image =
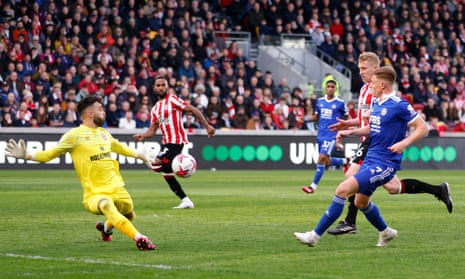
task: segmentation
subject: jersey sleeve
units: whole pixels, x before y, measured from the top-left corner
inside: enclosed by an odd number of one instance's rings
[[[179,109],[182,110],[186,107],[188,103],[179,97],[175,95],[171,95],[170,102],[172,103],[174,107]]]
[[[415,111],[415,110],[411,104],[405,101],[403,101],[401,102],[402,106],[402,109],[406,112],[401,114],[401,115],[405,117],[405,120],[409,123],[410,123],[416,119],[419,115],[417,111]]]
[[[75,141],[74,130],[70,130],[69,132],[65,133],[59,141],[58,144],[51,148],[47,150],[43,151],[36,151],[33,155],[33,160],[39,162],[47,162],[65,153],[70,152],[72,151],[75,145],[76,139]]]
[[[125,144],[114,138],[108,133],[109,138],[110,136],[111,142],[111,148],[112,152],[113,152],[129,157],[136,157],[136,151]]]

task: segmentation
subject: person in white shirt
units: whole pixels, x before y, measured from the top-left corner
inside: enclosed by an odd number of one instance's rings
[[[119,123],[119,128],[130,129],[135,129],[136,127],[136,122],[133,117],[133,112],[130,110],[126,111],[126,112],[124,117],[120,118]]]

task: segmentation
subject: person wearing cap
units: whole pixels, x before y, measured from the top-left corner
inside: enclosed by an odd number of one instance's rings
[[[12,92],[12,90],[11,90],[8,82],[7,81],[3,81],[2,83],[1,81],[2,86],[0,90],[0,93],[3,97],[3,95],[7,96],[8,94]],[[5,99],[6,101],[6,96]]]
[[[22,100],[27,106],[30,111],[34,114],[35,114],[36,110],[37,110],[36,105],[34,101],[34,97],[33,93],[29,90],[28,89],[24,89],[22,95],[23,93],[23,97]]]

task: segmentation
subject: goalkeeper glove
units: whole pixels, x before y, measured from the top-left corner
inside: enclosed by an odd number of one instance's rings
[[[138,158],[144,161],[145,165],[150,169],[152,170],[152,162],[154,158],[152,158],[151,153],[151,152],[148,148],[147,144],[144,144],[142,152],[138,152],[136,156]]]
[[[7,144],[5,151],[6,156],[20,159],[24,159],[26,160],[28,156],[27,155],[26,144],[24,140],[20,138],[18,142],[17,143],[14,139],[10,139]]]

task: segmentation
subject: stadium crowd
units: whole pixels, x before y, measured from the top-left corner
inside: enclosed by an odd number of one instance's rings
[[[74,127],[80,123],[75,104],[87,94],[97,94],[103,97],[107,115],[106,127],[141,128],[150,126],[150,110],[155,100],[152,88],[154,76],[161,75],[168,78],[171,92],[189,101],[203,112],[211,124],[219,129],[312,129],[307,116],[312,114],[317,96],[304,88],[288,84],[285,76],[275,77],[272,72],[259,69],[253,59],[249,59],[235,41],[226,45],[214,35],[216,30],[225,34],[229,31],[250,32],[254,44],[274,43],[281,34],[310,34],[313,44],[353,71],[352,92],[356,94],[361,85],[357,67],[358,55],[364,51],[375,51],[382,59],[382,65],[392,65],[398,74],[398,94],[411,102],[417,111],[421,111],[433,130],[441,132],[448,130],[465,131],[465,11],[463,1],[410,1],[388,0],[373,1],[285,0],[219,0],[213,1],[191,0],[149,0],[31,1],[1,1],[0,17],[0,122],[2,127]],[[200,123],[191,115],[185,115],[185,127],[199,129]]]

